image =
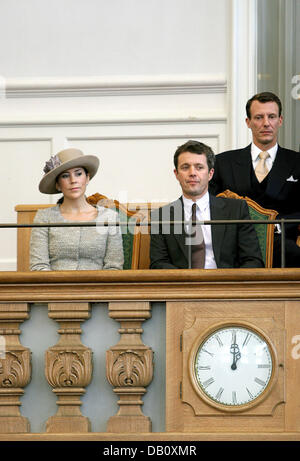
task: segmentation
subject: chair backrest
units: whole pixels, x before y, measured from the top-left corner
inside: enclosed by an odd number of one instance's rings
[[[141,204],[131,204],[131,207],[126,205],[121,204],[116,200],[110,200],[105,196],[97,193],[88,197],[87,201],[92,204],[98,204],[109,208],[113,208],[119,215],[120,222],[125,224],[121,226],[122,230],[122,234],[124,257],[124,269],[148,269],[150,264],[149,250],[150,244],[150,239],[148,233],[142,233],[139,224],[143,219],[148,219],[149,213],[149,204],[145,203]],[[31,227],[17,228],[17,271],[29,271],[30,263],[30,243]],[[16,205],[15,210],[17,213],[17,220],[18,224],[23,224],[30,225],[33,221],[36,213],[38,209],[55,206],[53,205],[45,204],[43,205]]]
[[[114,209],[119,214],[119,221],[121,224],[122,239],[123,243],[124,263],[123,269],[138,269],[139,259],[139,254],[141,242],[141,233],[138,224],[143,220],[144,216],[138,211],[131,211],[122,204],[121,204],[116,200],[108,199],[106,196],[96,193],[87,198],[88,202],[93,205],[97,204],[105,207]]]
[[[262,255],[266,268],[272,268],[273,258],[274,232],[274,224],[269,224],[267,225],[255,223],[254,226],[257,234]],[[254,220],[274,220],[278,214],[278,212],[274,210],[270,209],[266,209],[262,207],[257,203],[253,200],[248,197],[239,196],[239,195],[227,189],[223,192],[217,195],[220,197],[224,197],[237,199],[241,199],[246,201],[248,205],[250,218]]]

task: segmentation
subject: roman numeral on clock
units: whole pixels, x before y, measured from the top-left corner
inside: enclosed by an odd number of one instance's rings
[[[220,387],[220,388],[217,393],[215,397],[217,400],[220,400],[222,394],[224,390],[224,388]]]
[[[252,398],[253,400],[253,396],[249,389],[246,387],[247,392],[251,400]]]
[[[217,335],[216,334],[215,338],[217,341],[220,347],[224,346],[223,345],[223,344],[219,336]]]
[[[207,353],[208,354],[213,357],[214,355],[215,354],[203,348],[202,351]]]
[[[256,377],[254,380],[256,383],[262,386],[265,386],[266,384],[266,382]]]
[[[242,345],[242,347],[243,347],[247,345],[251,338],[251,336],[248,332]]]
[[[232,400],[233,404],[237,404],[237,402],[236,391],[233,391],[232,394]]]
[[[214,378],[210,377],[212,378],[210,378],[204,382],[203,383],[203,387],[206,388],[213,383],[214,383]]]

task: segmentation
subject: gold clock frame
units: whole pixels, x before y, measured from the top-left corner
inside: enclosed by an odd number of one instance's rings
[[[223,321],[212,325],[204,331],[199,334],[190,351],[188,362],[188,369],[191,382],[194,389],[201,399],[207,404],[224,412],[235,413],[244,412],[262,403],[271,392],[278,377],[278,359],[275,346],[265,331],[249,322],[243,321]],[[261,394],[250,402],[240,405],[236,405],[232,406],[220,403],[215,400],[210,398],[202,389],[198,383],[195,374],[195,360],[200,347],[213,333],[225,328],[244,328],[252,332],[264,340],[268,346],[270,352],[272,363],[272,372],[268,384]]]

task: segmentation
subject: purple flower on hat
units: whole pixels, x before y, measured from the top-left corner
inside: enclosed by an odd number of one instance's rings
[[[49,172],[53,169],[61,165],[61,162],[58,156],[59,155],[55,155],[50,157],[50,160],[46,161],[45,166],[43,170],[45,174]]]

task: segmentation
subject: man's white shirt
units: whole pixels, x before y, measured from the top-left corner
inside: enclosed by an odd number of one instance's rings
[[[217,268],[215,260],[212,246],[212,242],[211,225],[201,225],[205,244],[205,269],[213,269]],[[208,221],[211,219],[210,212],[210,207],[209,194],[207,191],[201,198],[196,201],[197,207],[196,216],[197,220],[202,221]],[[184,214],[184,220],[188,222],[192,220],[192,206],[195,202],[183,196]],[[186,232],[190,233],[189,225],[187,223],[186,228]]]
[[[269,171],[270,171],[274,163],[278,148],[278,144],[276,143],[273,147],[265,151],[269,153],[269,157],[266,160],[266,165]],[[259,160],[259,154],[263,151],[257,147],[253,142],[251,145],[251,154],[253,167],[254,171],[256,167]]]

